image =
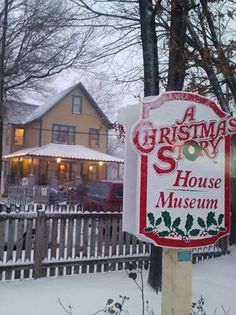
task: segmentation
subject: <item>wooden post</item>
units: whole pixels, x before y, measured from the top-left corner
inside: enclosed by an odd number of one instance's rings
[[[121,179],[120,178],[120,165],[121,164],[117,163],[117,180]]]
[[[192,285],[192,259],[191,250],[182,250],[167,248],[163,248],[162,269],[162,315],[188,315],[191,313]]]
[[[44,240],[45,220],[45,211],[41,209],[37,209],[36,229],[35,233],[35,237],[34,256],[34,261],[33,274],[35,279],[42,277],[42,262],[44,254]]]
[[[33,165],[34,161],[33,157],[31,158],[30,167],[30,175],[33,175],[34,173],[34,169]]]

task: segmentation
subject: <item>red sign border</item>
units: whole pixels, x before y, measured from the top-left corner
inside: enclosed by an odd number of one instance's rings
[[[147,195],[148,163],[148,155],[141,155],[141,163],[140,186],[140,201],[139,216],[140,220],[139,229],[139,233],[153,240],[157,245],[162,247],[183,248],[201,247],[214,244],[222,237],[229,234],[230,228],[230,160],[231,140],[231,136],[226,136],[224,140],[225,142],[225,207],[224,211],[226,232],[220,232],[215,236],[210,237],[198,240],[191,240],[187,242],[183,240],[178,240],[163,238],[159,237],[155,232],[144,232],[147,225]],[[143,104],[143,108],[142,119],[148,119],[150,110],[158,108],[168,101],[175,100],[186,100],[195,102],[209,107],[221,118],[226,117],[226,114],[220,110],[214,102],[206,98],[196,94],[184,92],[165,92],[157,99]]]

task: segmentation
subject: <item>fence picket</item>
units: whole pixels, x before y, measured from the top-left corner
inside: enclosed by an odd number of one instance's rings
[[[102,257],[104,256],[103,247],[103,238],[104,224],[104,220],[99,220],[98,223],[98,227],[97,244],[97,258]],[[99,272],[103,271],[102,270],[102,264],[98,262],[96,271]]]
[[[65,255],[65,234],[66,222],[66,218],[62,217],[59,222],[60,224],[60,234],[59,251],[59,260],[62,259],[64,259]],[[59,275],[63,275],[64,273],[64,269],[63,267],[59,267],[58,269],[58,273]]]
[[[20,262],[22,260],[22,256],[23,242],[23,235],[24,225],[24,221],[23,219],[19,219],[18,221],[17,230],[16,251],[16,263],[19,259]],[[15,279],[20,279],[21,277],[21,270],[16,270],[15,273]]]
[[[47,259],[49,259],[48,254],[49,256],[48,250],[50,247],[49,241],[50,230],[51,224],[50,219],[45,221],[43,237],[44,248],[43,251],[43,259],[49,260]],[[44,268],[42,269],[43,277],[47,276],[47,268]]]
[[[27,222],[27,226],[24,243],[25,243],[23,247],[25,247],[25,262],[30,261],[31,261],[31,254],[33,247],[33,238],[35,235],[35,229],[33,229],[33,221],[32,219],[28,219]],[[26,269],[28,270],[24,270],[24,278],[29,278],[30,274],[30,269]]]
[[[95,253],[96,237],[97,232],[96,229],[97,221],[96,217],[92,217],[91,219],[90,236],[91,241],[90,246],[90,257],[95,257]],[[90,263],[89,266],[89,273],[94,273],[94,263]]]
[[[7,248],[7,252],[6,263],[12,262],[13,258],[14,243],[15,233],[15,220],[10,218],[8,223],[8,237]],[[6,280],[10,280],[12,277],[12,272],[11,270],[7,270],[6,273]]]
[[[71,218],[69,218],[68,226],[67,237],[67,259],[72,259],[72,255],[73,241],[74,225],[74,220]],[[70,275],[72,272],[72,267],[70,266],[68,267],[66,267],[66,275]]]
[[[36,228],[35,237],[34,256],[34,267],[33,274],[35,279],[42,277],[43,271],[42,261],[44,256],[44,240],[45,220],[45,212],[44,212],[40,210],[37,213]]]
[[[113,216],[111,224],[112,228],[111,235],[111,256],[114,257],[117,255],[117,250],[118,232],[118,220],[115,216],[114,218]],[[111,265],[111,270],[114,271],[116,270],[116,261],[114,261]]]
[[[88,240],[89,242],[88,235],[89,221],[88,217],[85,217],[84,221],[83,232],[83,243],[82,248],[83,248],[82,252],[82,256],[86,258],[88,257],[88,247],[89,245]],[[83,264],[82,267],[82,273],[86,273],[87,271],[87,264]]]
[[[76,218],[75,227],[75,259],[76,259],[80,258],[81,246],[81,236],[82,232],[81,227],[82,227],[81,220],[82,222],[81,216],[80,218]],[[77,264],[74,268],[74,273],[77,274],[79,273],[79,267]]]
[[[56,218],[54,219],[52,219],[51,239],[51,251],[50,260],[53,260],[57,258],[57,242],[58,224],[58,219]],[[51,267],[53,268],[50,268],[50,276],[55,276],[55,267]]]
[[[109,257],[110,247],[111,230],[111,219],[107,217],[105,220],[105,226],[104,224],[105,229],[104,246],[104,255],[105,257]],[[108,271],[109,269],[109,265],[110,264],[106,263],[104,265],[104,271]]]
[[[119,239],[118,252],[118,256],[123,256],[124,252],[124,238],[125,234],[126,233],[122,232],[122,218],[119,218]],[[122,270],[123,268],[123,264],[122,262],[118,262],[118,270]]]
[[[6,229],[5,231],[6,221],[2,219],[0,219],[0,262],[3,262],[4,254],[5,239],[5,235]],[[0,280],[2,280],[2,272],[0,269]]]

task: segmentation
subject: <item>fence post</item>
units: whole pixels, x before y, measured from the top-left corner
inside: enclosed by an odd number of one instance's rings
[[[228,235],[224,237],[221,239],[221,251],[222,255],[225,255],[229,253],[229,237]]]
[[[37,213],[36,226],[35,237],[34,256],[34,260],[33,273],[34,279],[36,279],[42,277],[42,262],[44,254],[44,245],[45,247],[44,240],[45,220],[45,210],[42,209],[42,205],[38,205],[37,208]]]

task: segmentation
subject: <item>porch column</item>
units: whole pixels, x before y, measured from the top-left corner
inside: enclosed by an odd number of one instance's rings
[[[1,186],[0,189],[1,197],[4,193],[5,187],[4,183],[5,185],[4,180],[4,174],[6,174],[6,163],[3,159],[2,161],[2,165],[1,178],[1,184],[0,182]]]
[[[33,175],[34,171],[33,173],[34,170],[33,169],[33,164],[34,160],[35,159],[31,158],[30,171],[30,175]]]
[[[120,165],[121,164],[117,163],[117,179],[121,178],[120,177]]]

